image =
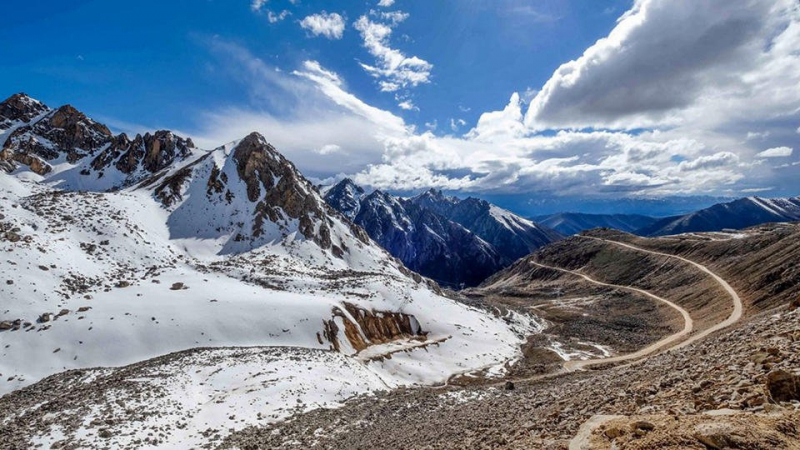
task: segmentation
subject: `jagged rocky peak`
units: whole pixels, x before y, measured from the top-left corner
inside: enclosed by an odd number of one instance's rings
[[[365,192],[363,188],[357,185],[349,178],[345,178],[338,183],[332,186],[325,194],[325,201],[351,220],[357,216],[360,210],[361,200],[364,196]]]
[[[175,162],[182,160],[189,156],[195,147],[191,139],[178,136],[168,130],[160,130],[153,133],[137,134],[132,141],[123,133],[113,138],[109,146],[92,161],[91,166],[94,170],[104,170],[113,164],[116,169],[125,174],[131,174],[141,168],[148,173],[155,173],[166,168]]]
[[[32,98],[24,93],[17,93],[0,103],[0,130],[9,128],[16,121],[27,123],[50,109],[38,100]]]
[[[105,125],[95,122],[69,104],[50,111],[42,103],[18,93],[6,107],[14,117],[19,117],[12,126],[16,124],[17,128],[10,131],[4,141],[0,159],[8,163],[19,163],[29,166],[31,170],[43,176],[52,171],[50,162],[65,155],[68,163],[75,163],[87,156],[92,155],[111,141],[113,135]]]
[[[165,176],[158,174],[142,183],[142,187],[152,187],[154,196],[166,207],[172,210],[172,222],[181,224],[183,232],[198,235],[234,235],[234,242],[243,242],[253,246],[283,238],[295,231],[338,256],[347,251],[346,239],[334,235],[336,212],[325,203],[313,186],[299,171],[260,134],[254,132],[239,141],[219,148]],[[369,240],[363,230],[345,221],[338,221],[339,226],[344,227],[360,241],[365,243]],[[199,217],[203,217],[203,223],[196,222]],[[188,227],[197,227],[189,233]]]

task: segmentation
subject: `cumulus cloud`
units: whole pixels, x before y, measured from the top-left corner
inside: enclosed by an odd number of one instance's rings
[[[636,0],[632,9],[622,16],[609,36],[592,45],[583,56],[560,67],[541,89],[513,95],[493,111],[484,112],[474,124],[453,117],[440,127],[432,120],[418,130],[395,114],[366,103],[348,90],[344,79],[315,61],[306,61],[293,71],[279,71],[238,47],[219,44],[232,76],[246,84],[258,102],[292,105],[281,115],[257,110],[226,110],[207,113],[200,137],[218,143],[260,130],[307,174],[324,178],[346,174],[362,184],[378,188],[408,191],[432,187],[473,192],[595,196],[698,194],[734,195],[768,189],[779,192],[798,188],[796,158],[784,160],[782,165],[767,164],[767,157],[792,157],[800,109],[800,7],[788,0],[705,2],[683,0]],[[429,81],[430,69],[415,71],[407,56],[389,46],[393,29],[406,16],[382,16],[377,12],[359,18],[355,25],[376,63],[364,67],[397,101],[413,108],[413,103],[404,90]]]
[[[353,25],[360,33],[365,48],[375,59],[375,65],[361,63],[361,65],[369,74],[378,79],[382,91],[393,92],[406,88],[412,88],[425,83],[429,83],[433,66],[428,62],[415,56],[408,57],[402,52],[390,46],[390,39],[394,27],[407,18],[408,14],[400,13],[383,13],[377,16],[385,22],[374,21],[366,15],[361,16]]]
[[[323,11],[320,13],[307,16],[300,23],[301,27],[307,30],[315,36],[323,36],[329,39],[342,39],[345,26],[345,22],[343,17],[337,13],[329,13]]]
[[[378,6],[383,7],[390,7],[394,5],[395,1],[396,0],[379,0],[378,5]]]
[[[758,157],[765,158],[787,157],[791,156],[793,152],[793,148],[784,146],[778,147],[770,148],[761,152],[757,154]]]
[[[526,124],[533,129],[560,128],[605,128],[626,129],[676,126],[700,120],[705,127],[712,127],[745,113],[763,112],[769,115],[794,111],[800,99],[800,66],[797,55],[799,6],[794,0],[734,0],[722,2],[699,2],[695,0],[636,0],[632,9],[622,16],[610,34],[587,49],[582,56],[559,67],[532,101],[526,117]]]

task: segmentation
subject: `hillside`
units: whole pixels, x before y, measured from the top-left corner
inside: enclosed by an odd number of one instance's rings
[[[652,217],[634,214],[596,214],[574,213],[559,213],[550,215],[533,217],[532,220],[543,225],[551,228],[565,235],[572,235],[577,234],[583,231],[595,228],[609,228],[627,232],[634,232],[645,227],[649,226],[658,220]]]
[[[794,198],[778,198],[772,199],[756,197],[748,197],[726,203],[722,203],[684,215],[664,218],[637,230],[636,234],[644,236],[657,236],[696,232],[721,231],[728,229],[741,229],[765,223],[776,222],[787,222],[800,220],[800,197]]]
[[[305,409],[337,405],[353,395],[397,387],[440,382],[461,371],[499,365],[518,356],[521,338],[539,326],[521,315],[501,318],[443,297],[436,284],[408,270],[347,219],[328,206],[310,182],[257,132],[214,150],[201,150],[170,132],[150,133],[127,142],[126,151],[117,151],[123,135],[111,136],[106,127],[67,107],[52,110],[27,97],[14,96],[0,107],[0,111],[14,110],[1,137],[7,172],[0,173],[0,249],[6,254],[0,263],[0,296],[5,300],[0,316],[0,392],[15,398],[27,387],[58,372],[104,374],[137,387],[118,417],[121,427],[141,422],[127,411],[148,409],[153,402],[144,392],[157,392],[162,401],[154,426],[183,430],[179,435],[152,437],[147,426],[109,437],[96,421],[110,421],[107,408],[81,412],[61,428],[43,427],[17,435],[11,449],[67,440],[70,446],[121,447],[197,445],[207,441],[201,431],[209,427],[224,427],[224,434],[264,420],[273,421],[287,416],[301,404]],[[156,374],[128,377],[124,371],[88,368],[125,366],[172,353],[210,347],[200,360],[179,360],[172,370],[185,374],[186,365],[215,365],[207,375],[188,375],[165,385],[158,374],[167,369],[157,364]],[[207,403],[209,397],[236,399],[251,406],[231,412]],[[3,433],[20,424],[21,416],[3,414]],[[288,391],[271,374],[296,374]],[[108,395],[103,403],[111,406],[115,393],[101,393],[99,380],[89,395]],[[249,376],[257,366],[267,371],[256,382]],[[261,346],[247,357],[247,351],[222,349]],[[190,417],[182,414],[192,404],[196,408]],[[266,401],[253,407],[252,395]],[[32,111],[18,115],[18,104]],[[58,409],[58,399],[44,408]],[[70,112],[63,121],[58,112]]]
[[[594,233],[590,236],[607,241],[576,237],[554,244],[564,250],[569,241],[573,242],[571,254],[589,265],[579,269],[601,279],[611,277],[621,283],[632,271],[648,273],[651,268],[613,270],[626,259],[665,266],[639,285],[657,289],[656,278],[664,284],[663,296],[684,303],[700,321],[698,331],[725,317],[702,304],[711,301],[720,309],[731,297],[714,294],[704,275],[670,256],[640,255],[610,241],[626,243],[676,256],[696,258],[731,282],[745,303],[745,316],[739,321],[708,336],[637,362],[583,371],[565,371],[530,373],[511,378],[511,387],[492,381],[435,389],[422,389],[356,401],[337,411],[315,411],[298,415],[280,424],[250,428],[229,437],[221,448],[326,448],[330,447],[361,448],[375,445],[408,448],[507,448],[584,449],[705,448],[792,449],[800,446],[796,424],[800,420],[798,383],[800,309],[797,303],[800,287],[786,256],[798,257],[800,230],[797,224],[749,229],[744,237],[701,234],[689,241],[675,238],[647,239],[616,232]],[[564,276],[565,290],[556,294],[550,288],[560,276],[558,271],[535,268],[521,261],[478,288],[492,304],[533,301],[543,297],[566,303],[573,289],[594,289],[576,276]],[[548,263],[568,262],[571,255],[562,255],[548,247],[529,258]],[[743,265],[764,268],[743,278],[740,271]],[[777,260],[767,254],[782,249]],[[528,289],[529,301],[518,290]],[[772,303],[759,298],[777,296]],[[316,430],[312,438],[305,430],[310,428]],[[503,292],[509,296],[504,300],[497,295]]]

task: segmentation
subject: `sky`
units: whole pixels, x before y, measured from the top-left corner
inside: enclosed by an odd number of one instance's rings
[[[53,107],[69,103],[116,131],[132,133],[169,128],[210,149],[258,130],[314,181],[328,183],[349,176],[362,185],[400,193],[432,188],[496,198],[614,200],[682,196],[800,196],[800,4],[795,0],[429,0],[373,0],[328,2],[305,0],[48,1],[26,2],[12,0],[3,6],[9,18],[0,30],[0,97],[23,91]]]

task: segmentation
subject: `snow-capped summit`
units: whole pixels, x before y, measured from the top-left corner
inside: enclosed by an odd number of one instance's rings
[[[361,199],[365,196],[365,192],[363,188],[357,185],[349,178],[345,178],[338,183],[333,185],[324,192],[324,196],[327,203],[351,220],[357,216],[360,210],[360,205]]]
[[[165,130],[135,136],[131,141],[126,134],[113,135],[106,126],[91,119],[71,105],[66,105],[53,109],[23,94],[17,94],[0,104],[0,121],[8,126],[4,129],[0,126],[0,168],[8,172],[29,171],[41,177],[40,179],[65,190],[107,191],[125,188],[141,181],[147,177],[189,157],[196,150],[192,141]]]
[[[800,220],[800,197],[788,198],[765,198],[753,196],[739,199],[730,202],[717,204],[685,215],[668,217],[657,221],[651,225],[637,231],[638,235],[655,236],[695,232],[718,231],[725,229],[740,229],[768,222],[783,222]]]
[[[342,257],[359,246],[371,243],[363,231],[342,218],[328,205],[305,177],[259,133],[254,132],[243,139],[218,148],[186,163],[157,174],[141,183],[139,189],[147,189],[169,212],[168,224],[173,237],[183,239],[195,237],[216,240],[222,253],[240,253],[268,244],[297,238],[308,240],[337,257]]]
[[[562,235],[556,231],[531,221],[483,200],[471,197],[462,200],[457,198],[444,195],[441,191],[430,190],[409,200],[414,203],[430,209],[465,227],[484,240],[494,246],[503,257],[506,265],[521,257],[526,255],[551,242],[561,239]]]
[[[327,190],[325,198],[328,203],[366,230],[370,236],[410,268],[441,283],[453,286],[475,286],[493,273],[507,266],[517,259],[560,237],[558,233],[482,200],[471,198],[463,200],[443,194],[440,190],[431,189],[407,200],[377,190],[367,196],[362,188],[347,178]]]
[[[0,130],[5,130],[18,123],[28,123],[35,118],[49,110],[47,106],[23,93],[17,93],[0,103]]]

